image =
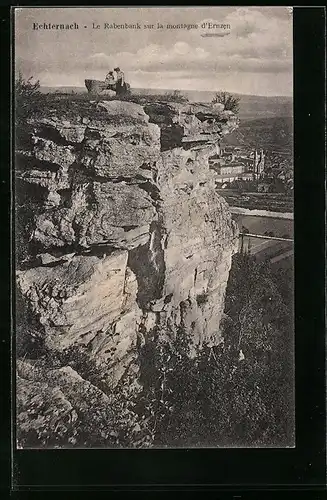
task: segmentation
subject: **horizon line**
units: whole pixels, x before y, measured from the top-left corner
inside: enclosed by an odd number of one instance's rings
[[[236,92],[225,90],[218,89],[216,90],[211,90],[189,89],[175,89],[150,87],[148,90],[155,90],[173,91],[177,90],[181,92],[221,92],[219,91],[228,92],[234,94],[244,95],[248,96],[265,97],[280,97],[293,98],[293,95],[285,95],[281,94],[273,95],[251,94]],[[59,88],[85,88],[81,85],[44,85],[40,84],[40,87]],[[136,87],[131,87],[131,89],[138,89],[147,90],[145,87],[138,87],[134,86]]]

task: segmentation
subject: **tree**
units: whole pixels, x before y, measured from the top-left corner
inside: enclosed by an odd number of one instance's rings
[[[28,78],[27,80],[23,78],[22,74],[20,72],[15,82],[15,95],[18,99],[21,97],[26,98],[35,96],[40,94],[40,84],[39,80],[38,80],[33,83],[33,77]]]
[[[213,104],[220,103],[224,105],[224,109],[230,111],[231,111],[236,114],[237,114],[239,110],[239,106],[240,98],[236,97],[229,93],[224,91],[220,91],[215,94],[215,95],[212,101]]]
[[[20,72],[15,82],[15,118],[17,126],[21,125],[25,125],[26,119],[38,109],[42,98],[44,98],[43,94],[40,91],[40,84],[39,80],[33,81],[33,77],[28,78],[27,80],[23,78],[22,74]]]

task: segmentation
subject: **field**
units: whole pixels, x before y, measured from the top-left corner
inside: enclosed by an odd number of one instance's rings
[[[258,238],[244,236],[243,241],[243,251],[248,251],[259,261],[270,259],[278,267],[285,265],[284,258],[289,267],[292,267],[293,242]],[[238,223],[240,231],[264,236],[265,234],[269,233],[276,237],[287,238],[293,239],[294,230],[292,221],[284,219],[274,219],[274,218],[240,215],[233,214],[233,219]],[[239,248],[239,252],[242,248],[242,240],[240,237]]]
[[[231,189],[217,189],[218,193],[223,197],[224,197],[230,206],[237,206],[248,209],[266,210],[276,212],[293,212],[293,196],[282,193],[263,193],[247,192],[243,194]]]
[[[273,236],[282,238],[284,237],[293,238],[293,221],[285,219],[278,219],[267,217],[261,217],[249,215],[243,215],[233,214],[233,219],[238,223],[240,227],[245,226],[250,234],[254,234],[263,235],[267,232],[273,232]]]

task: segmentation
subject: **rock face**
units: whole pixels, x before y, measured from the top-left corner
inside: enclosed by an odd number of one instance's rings
[[[216,152],[221,137],[238,126],[236,117],[218,106],[165,103],[153,103],[143,106],[130,102],[104,101],[99,103],[90,103],[88,113],[64,117],[52,112],[30,120],[25,142],[19,149],[17,157],[17,232],[19,237],[17,267],[17,292],[21,300],[22,318],[18,326],[17,343],[24,360],[38,357],[29,345],[39,345],[41,350],[60,360],[61,367],[37,380],[20,376],[18,380],[19,422],[26,426],[26,405],[47,387],[65,414],[76,420],[79,414],[73,403],[69,380],[73,377],[75,387],[90,383],[69,367],[69,352],[80,353],[87,365],[96,369],[101,381],[101,390],[94,385],[91,392],[102,399],[124,381],[134,388],[138,386],[138,349],[155,333],[161,338],[172,338],[182,331],[191,341],[190,356],[195,356],[203,344],[218,345],[222,339],[219,326],[223,313],[225,292],[232,256],[237,248],[237,232],[226,203],[215,191],[215,173],[209,169],[208,158]]]

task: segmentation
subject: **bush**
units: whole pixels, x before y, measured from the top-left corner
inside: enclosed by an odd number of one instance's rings
[[[37,111],[41,103],[42,98],[46,97],[40,92],[40,84],[38,80],[33,82],[33,77],[25,80],[20,73],[15,82],[15,117],[16,125],[24,125],[28,117],[32,114]]]
[[[217,92],[212,101],[213,104],[220,103],[224,105],[225,110],[231,111],[236,114],[239,112],[239,105],[240,99],[227,92],[222,91],[218,92]]]
[[[171,92],[167,92],[164,96],[164,100],[169,101],[181,103],[185,103],[188,102],[188,98],[184,95],[179,90],[175,90]]]
[[[30,79],[25,80],[20,72],[15,82],[15,94],[16,98],[24,97],[22,98],[34,97],[40,94],[40,85],[39,80],[38,80],[33,83],[33,77],[28,78]]]
[[[235,254],[227,290],[226,304],[231,322],[230,328],[224,332],[225,344],[214,348],[204,347],[196,359],[188,358],[188,338],[181,327],[177,333],[174,341],[165,343],[157,341],[145,346],[141,368],[144,389],[139,402],[139,410],[146,420],[155,446],[173,447],[216,446],[289,446],[293,437],[292,396],[292,328],[288,314],[290,298],[286,286],[283,292],[279,291],[281,279],[268,268],[259,264],[251,256]],[[244,352],[245,359],[239,362],[239,348]],[[283,280],[287,285],[287,274]]]
[[[203,293],[197,295],[196,300],[198,306],[200,306],[204,304],[208,301],[208,297],[207,293],[203,292]]]

